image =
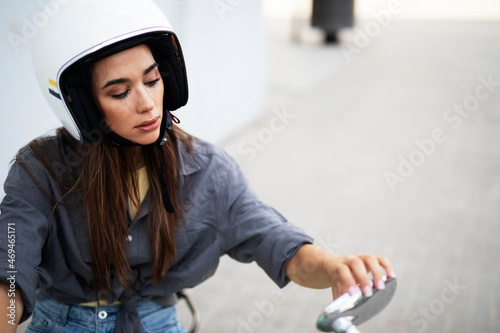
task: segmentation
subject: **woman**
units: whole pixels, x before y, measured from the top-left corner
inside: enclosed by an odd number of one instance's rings
[[[372,293],[368,272],[372,273],[375,288],[384,289],[382,267],[394,278],[390,263],[384,258],[371,255],[337,256],[311,245],[312,239],[300,229],[287,222],[278,212],[260,202],[249,188],[236,163],[223,151],[184,132],[171,123],[177,119],[170,112],[186,104],[188,95],[185,65],[179,42],[169,23],[153,2],[132,0],[86,1],[68,2],[40,33],[34,46],[34,61],[40,85],[54,111],[64,126],[54,136],[36,139],[20,151],[5,183],[6,195],[1,205],[0,226],[1,230],[0,253],[10,259],[0,262],[0,305],[9,320],[0,322],[0,332],[16,331],[14,326],[34,315],[27,332],[185,332],[175,313],[176,291],[199,284],[214,273],[220,256],[226,254],[242,262],[256,261],[280,287],[291,281],[313,288],[332,288],[334,297],[353,290],[358,283],[367,297]]]

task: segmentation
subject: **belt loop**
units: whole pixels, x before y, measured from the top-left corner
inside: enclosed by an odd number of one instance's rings
[[[57,318],[58,325],[65,326],[67,319],[68,313],[71,305],[68,305],[60,303],[60,311],[58,319]]]

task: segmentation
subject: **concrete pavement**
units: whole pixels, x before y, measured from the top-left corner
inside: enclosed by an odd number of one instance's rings
[[[290,43],[280,23],[270,22],[269,57],[270,90],[265,117],[246,131],[222,144],[241,164],[254,189],[263,200],[273,205],[289,219],[309,232],[321,247],[340,254],[373,253],[387,256],[395,266],[399,281],[397,294],[387,309],[359,328],[364,332],[499,332],[500,212],[500,30],[500,22],[430,22],[394,21],[363,45],[358,29],[364,30],[368,22],[360,23],[356,29],[343,32],[341,47]],[[307,290],[291,284],[280,292],[256,265],[242,265],[224,257],[214,278],[191,291],[202,314],[202,332],[315,332],[315,322],[320,312],[332,299],[329,290]]]

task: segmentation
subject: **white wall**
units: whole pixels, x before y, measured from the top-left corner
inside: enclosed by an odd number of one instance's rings
[[[181,119],[181,126],[196,136],[212,141],[220,141],[234,133],[259,116],[262,110],[266,88],[265,63],[265,42],[261,6],[259,1],[197,0],[198,1],[176,0],[167,1],[155,0],[168,15],[180,38],[186,59],[189,82],[190,97],[187,105],[174,114]]]
[[[186,59],[190,91],[190,98],[188,105],[175,113],[181,120],[182,127],[197,136],[210,141],[221,141],[259,116],[262,110],[266,83],[265,74],[264,44],[260,2],[256,1],[240,2],[223,0],[219,1],[155,0],[168,15],[179,35]],[[33,138],[51,131],[60,126],[58,120],[53,116],[36,83],[31,64],[30,41],[34,32],[26,28],[26,21],[34,23],[33,16],[41,12],[42,8],[38,1],[12,1],[3,5],[0,14],[0,47],[1,61],[0,74],[2,78],[0,93],[1,108],[0,133],[0,199],[4,196],[3,183],[8,171],[8,165],[18,150]],[[23,37],[23,43],[13,43],[9,39],[10,32]],[[213,4],[220,4],[218,11]]]
[[[9,163],[19,148],[29,142],[29,140],[46,132],[58,126],[58,121],[49,110],[35,80],[32,69],[30,51],[30,31],[26,30],[26,43],[12,44],[9,40],[9,32],[22,36],[23,20],[32,20],[32,16],[40,10],[40,6],[35,1],[25,2],[12,1],[7,4],[3,4],[0,13],[0,51],[1,57],[0,77],[2,77],[0,93],[1,106],[0,111],[1,118],[0,123],[0,183],[2,187],[0,191],[0,197],[3,197],[3,183],[7,173]]]

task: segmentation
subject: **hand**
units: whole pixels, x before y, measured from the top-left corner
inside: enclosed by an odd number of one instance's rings
[[[332,288],[332,292],[334,299],[345,293],[353,295],[358,284],[365,296],[372,296],[374,288],[381,290],[385,288],[385,284],[383,278],[384,274],[382,268],[387,272],[387,278],[396,278],[392,265],[386,258],[368,254],[357,254],[337,257],[335,260],[329,260],[324,262],[325,267],[325,271],[328,276]],[[371,282],[368,275],[370,271],[373,276],[373,287]]]
[[[341,256],[330,253],[320,248],[310,244],[305,244],[297,252],[289,261],[286,267],[286,276],[297,284],[306,287],[320,289],[331,287],[334,299],[345,293],[353,294],[358,283],[365,296],[371,296],[373,289],[368,274],[370,271],[373,276],[373,284],[376,289],[384,289],[385,284],[382,278],[383,274],[382,267],[387,273],[387,278],[395,278],[395,274],[392,266],[386,258],[372,255],[359,254],[355,255]]]

